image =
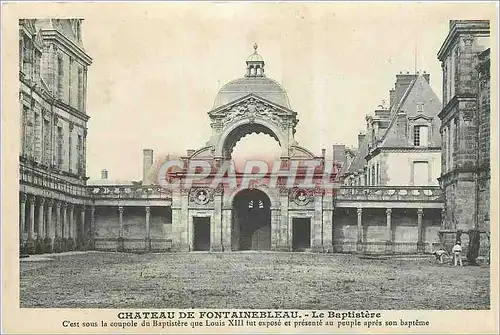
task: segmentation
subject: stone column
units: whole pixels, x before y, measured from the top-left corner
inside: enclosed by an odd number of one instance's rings
[[[79,228],[80,234],[80,239],[79,237],[80,243],[80,249],[84,249],[85,247],[85,237],[86,239],[85,232],[85,205],[83,205],[81,206],[80,217],[81,215],[80,224],[80,230]]]
[[[418,236],[417,245],[417,252],[420,253],[424,253],[425,246],[423,240],[423,230],[422,232],[423,226],[422,228],[423,220],[423,208],[418,208],[417,211],[417,238]]]
[[[393,249],[392,232],[392,209],[387,207],[386,212],[386,241],[385,252],[388,253],[392,253]]]
[[[146,229],[146,249],[149,251],[151,251],[151,247],[150,228],[150,206],[145,206],[145,211]]]
[[[29,196],[30,209],[29,220],[28,236],[28,240],[33,240],[34,238],[34,234],[35,206],[36,197],[34,196]]]
[[[54,244],[53,251],[56,252],[61,252],[61,205],[62,205],[60,201],[56,201],[56,210],[55,231]]]
[[[52,220],[53,208],[53,200],[51,199],[47,199],[47,219],[45,242],[45,252],[52,252],[54,235],[55,235],[54,224]]]
[[[220,190],[214,192],[214,209],[213,222],[211,222],[211,230],[210,251],[223,251],[222,239],[222,235],[226,232],[222,229],[222,191]]]
[[[75,249],[74,232],[73,233],[74,227],[74,205],[72,204],[67,204],[67,209],[69,209],[69,218],[65,219],[67,223],[67,235],[66,233],[67,241],[67,250],[72,251]]]
[[[43,233],[44,221],[44,214],[45,214],[44,210],[44,206],[45,198],[41,197],[39,203],[39,213],[38,223],[37,240],[43,239],[44,231]]]
[[[69,236],[68,232],[69,228],[67,210],[68,204],[66,203],[62,203],[62,219],[61,232],[61,236],[62,238],[66,238]]]
[[[24,251],[24,232],[25,228],[26,212],[26,201],[27,199],[26,194],[22,193],[20,195],[20,215],[19,230],[20,250],[22,254]]]
[[[118,206],[119,220],[119,237],[123,238],[124,233],[123,220],[123,214],[124,210],[123,206]]]
[[[291,245],[291,241],[289,241],[289,223],[288,218],[289,196],[289,189],[283,187],[279,189],[280,197],[280,223],[279,239],[277,249],[279,251],[291,251],[292,247]]]
[[[94,250],[95,248],[94,238],[95,222],[95,206],[93,205],[91,205],[90,222],[90,235],[89,237],[90,249]]]
[[[329,253],[333,252],[333,209],[334,211],[333,204],[333,195],[331,190],[325,190],[325,194],[323,198],[323,252]]]
[[[67,208],[68,204],[65,202],[66,203],[62,203],[62,213],[61,234],[62,241],[61,250],[63,251],[67,251],[68,249],[68,231],[69,227],[67,217],[68,219],[67,212]]]
[[[74,205],[72,204],[68,204],[69,211],[68,230],[68,238],[73,238],[74,220]]]
[[[357,241],[356,248],[357,252],[361,252],[363,248],[362,241],[362,208],[357,208]]]
[[[314,190],[314,212],[312,226],[312,232],[311,236],[312,240],[311,247],[312,251],[317,252],[323,252],[323,246],[322,244],[323,240],[322,236],[323,232],[323,201],[322,190]]]

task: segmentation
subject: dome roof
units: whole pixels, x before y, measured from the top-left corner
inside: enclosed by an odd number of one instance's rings
[[[288,97],[286,91],[279,83],[272,79],[261,76],[250,76],[231,81],[221,88],[216,97],[213,108],[216,108],[230,103],[240,98],[252,93],[263,98],[286,108],[291,109]]]
[[[261,55],[255,52],[256,53],[252,53],[247,59],[247,62],[264,62],[264,61]]]

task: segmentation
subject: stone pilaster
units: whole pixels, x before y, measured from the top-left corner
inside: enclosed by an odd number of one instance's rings
[[[172,244],[172,250],[177,252],[180,248],[181,240],[180,241],[181,219],[181,208],[180,204],[182,199],[181,193],[179,189],[172,190],[172,230],[171,234]]]
[[[271,250],[276,251],[278,246],[279,237],[280,233],[279,228],[279,209],[277,208],[271,208]]]
[[[24,236],[26,216],[26,203],[27,199],[26,194],[22,193],[20,195],[20,213],[19,232],[19,236],[21,251],[22,253],[24,250]]]
[[[62,224],[61,219],[61,207],[62,203],[58,200],[56,203],[56,216],[54,234],[53,251],[57,253],[62,251],[61,250],[62,243],[61,234],[62,230],[61,225]]]
[[[312,251],[317,252],[322,252],[323,250],[322,242],[323,242],[322,236],[323,226],[323,198],[321,190],[315,190],[314,195],[314,213],[312,221],[312,232],[311,236],[312,240],[311,247]]]
[[[29,223],[28,230],[28,240],[33,240],[35,232],[34,232],[35,212],[35,205],[36,197],[34,196],[29,196],[28,198],[30,206],[29,219],[28,225]]]
[[[189,199],[189,189],[181,189],[180,216],[178,224],[179,242],[179,251],[188,251],[192,250],[192,244],[194,242],[189,240],[190,233],[193,229],[192,225],[189,224],[189,215],[188,211]]]
[[[356,248],[357,252],[361,252],[363,249],[363,244],[362,240],[363,236],[363,233],[362,228],[363,230],[362,223],[362,213],[363,209],[361,208],[357,208],[357,241]]]
[[[94,240],[95,230],[95,206],[93,205],[91,205],[90,220],[90,228],[89,237],[90,249],[94,250],[95,248]]]
[[[47,199],[46,206],[47,204],[47,218],[45,241],[45,247],[47,248],[46,252],[52,252],[47,249],[53,250],[52,249],[52,244],[55,233],[54,223],[52,218],[53,210],[53,200],[51,199]]]
[[[221,190],[216,190],[214,193],[214,209],[213,222],[211,222],[211,228],[212,234],[211,232],[210,251],[223,251],[222,236],[223,232],[224,233],[222,225],[222,194]]]
[[[67,236],[66,234],[67,240],[67,248],[69,251],[73,251],[75,249],[76,245],[74,238],[75,234],[74,233],[74,205],[72,204],[68,204],[67,207],[68,212],[69,210],[69,214],[67,220]]]
[[[223,233],[222,240],[223,250],[226,251],[230,251],[232,250],[231,246],[232,234],[232,222],[231,220],[232,216],[232,212],[231,208],[223,208],[222,213],[222,225]]]
[[[67,203],[62,203],[62,209],[61,207],[62,212],[61,233],[62,242],[61,243],[61,251],[67,251],[68,237],[68,231],[69,227],[67,219]]]
[[[150,206],[145,206],[145,211],[146,229],[146,249],[149,251],[151,251],[151,247],[150,228]]]
[[[41,197],[39,201],[38,223],[37,235],[37,239],[42,238],[43,238],[44,232],[43,233],[44,223],[44,214],[45,214],[44,210],[44,206],[45,198]]]
[[[418,208],[417,211],[417,234],[418,238],[417,243],[417,252],[419,253],[423,253],[425,249],[425,246],[423,240],[423,208]]]
[[[280,200],[280,209],[279,232],[279,240],[277,248],[278,251],[291,251],[291,239],[288,238],[292,233],[291,229],[289,229],[289,220],[288,216],[289,216],[288,210],[289,204],[289,191],[286,187],[279,188]]]
[[[323,199],[323,252],[329,253],[333,252],[333,209],[334,211],[333,204],[333,196],[331,190],[326,190]]]
[[[386,245],[385,252],[388,253],[392,253],[393,251],[392,231],[392,209],[387,207],[386,212]]]
[[[123,206],[118,206],[119,222],[119,234],[117,250],[121,252],[124,251],[124,233],[123,218],[123,214],[124,210]]]

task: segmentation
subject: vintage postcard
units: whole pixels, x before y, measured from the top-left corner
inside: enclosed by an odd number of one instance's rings
[[[498,35],[498,5],[494,2],[359,2],[151,2],[25,3],[3,2],[2,15],[2,333],[22,333],[498,333]]]

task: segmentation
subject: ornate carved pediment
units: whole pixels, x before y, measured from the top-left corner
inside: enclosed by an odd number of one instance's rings
[[[282,108],[253,95],[251,93],[249,96],[223,108],[209,112],[209,115],[212,121],[212,127],[224,127],[232,123],[242,119],[247,119],[253,121],[259,118],[268,121],[270,121],[280,127],[284,125],[288,126],[296,124],[296,114],[293,112]]]

